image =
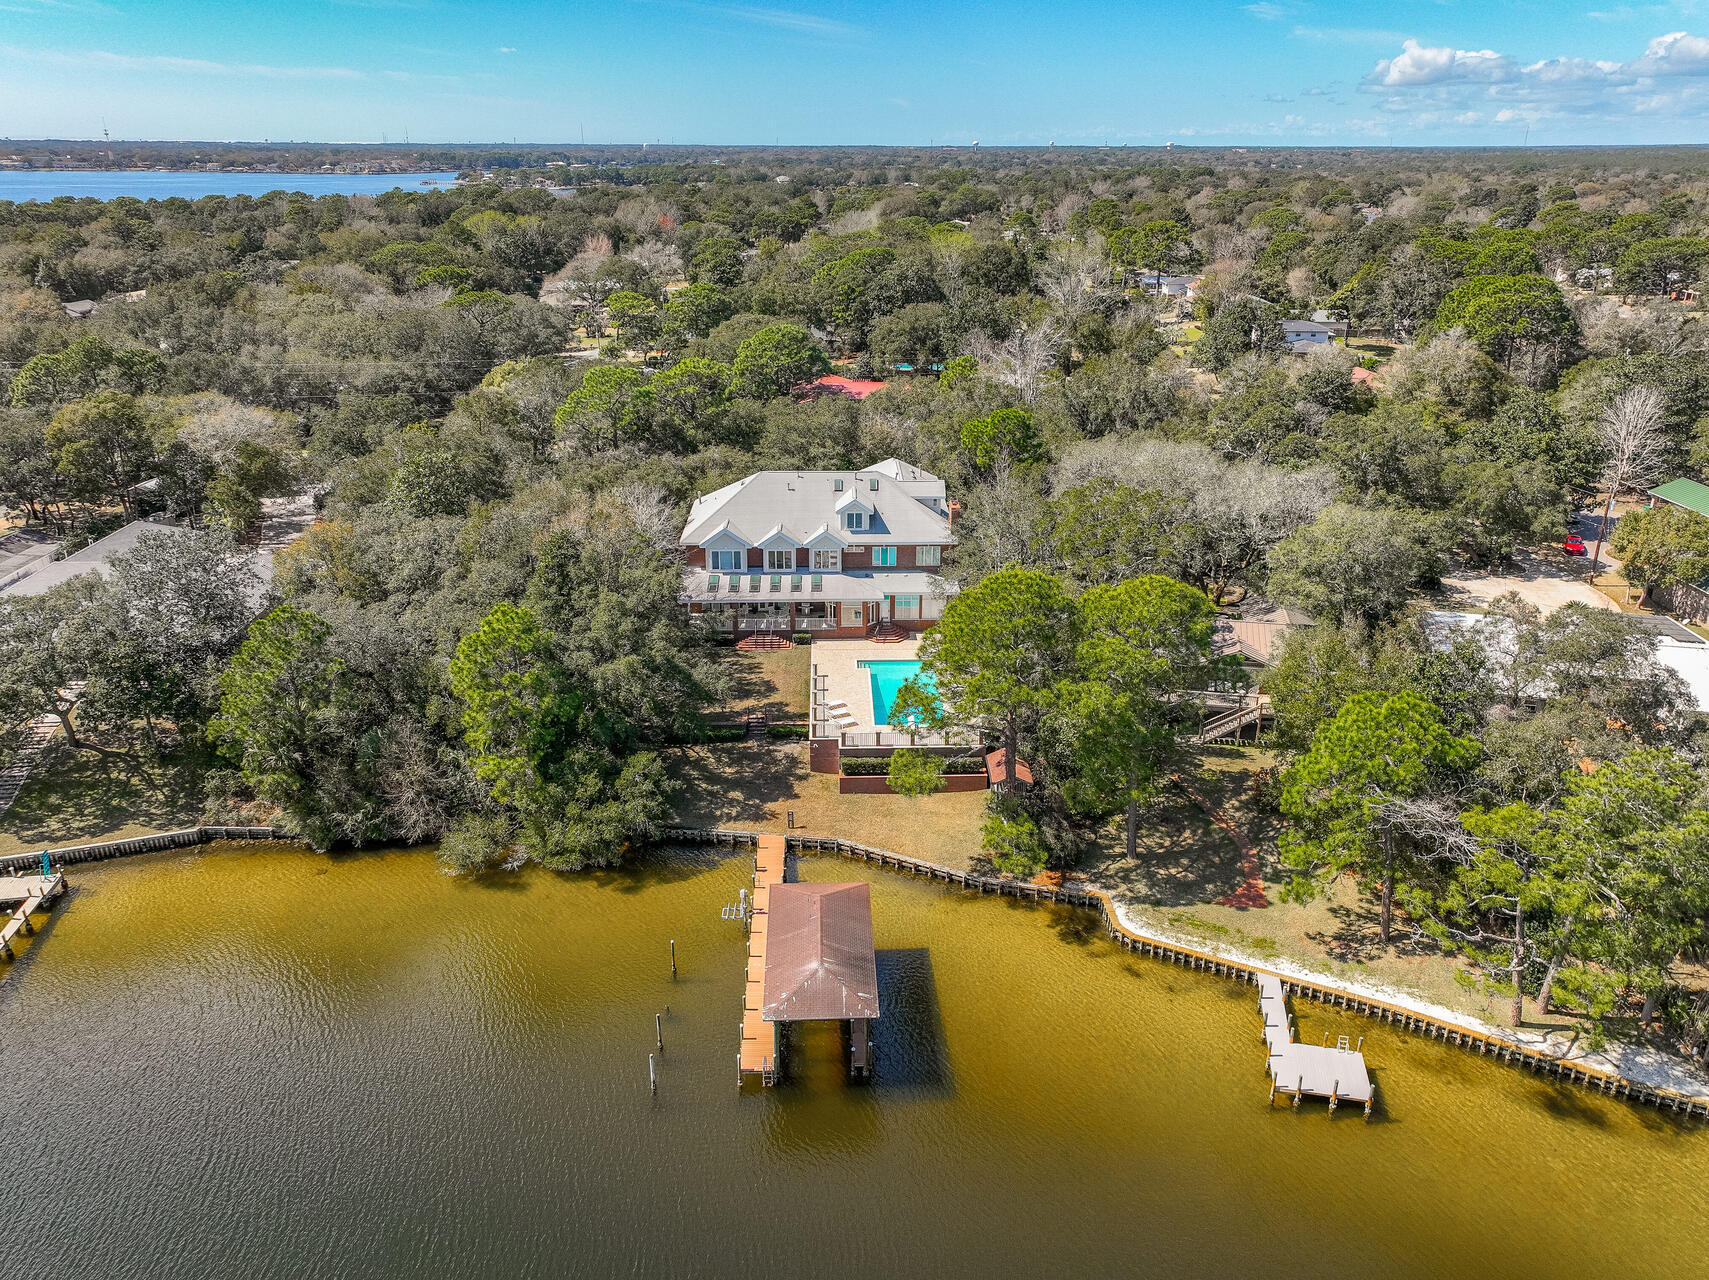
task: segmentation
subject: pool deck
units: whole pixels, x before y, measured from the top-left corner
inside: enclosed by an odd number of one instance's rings
[[[827,703],[844,702],[853,722],[842,727],[851,730],[870,730],[886,726],[874,725],[870,673],[858,664],[864,661],[903,661],[917,659],[921,641],[915,638],[898,642],[882,643],[866,640],[815,640],[812,646],[812,661],[825,679]]]

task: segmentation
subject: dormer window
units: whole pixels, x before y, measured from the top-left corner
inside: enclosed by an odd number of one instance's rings
[[[774,571],[794,569],[794,550],[790,548],[774,548],[766,550],[767,568]]]
[[[708,550],[707,555],[707,563],[709,569],[728,572],[737,570],[742,567],[738,559],[743,553],[737,550]]]
[[[879,480],[875,477],[873,478],[869,478],[869,491],[876,492],[879,487]]]
[[[844,517],[844,528],[851,530],[864,530],[866,526],[866,516],[864,512],[859,510],[849,510]]]
[[[839,493],[843,491],[844,487],[844,482],[841,477],[837,477],[832,480],[833,486],[833,491]]]

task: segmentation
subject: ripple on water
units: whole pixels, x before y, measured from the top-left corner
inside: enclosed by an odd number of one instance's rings
[[[278,846],[217,847],[84,868],[42,946],[0,985],[0,1068],[33,1122],[13,1135],[13,1242],[53,1275],[407,1276],[477,1270],[498,1275],[1096,1274],[1438,1277],[1555,1274],[1658,1277],[1699,1275],[1709,1156],[1705,1132],[1314,1004],[1297,1007],[1303,1035],[1363,1034],[1383,1102],[1377,1121],[1268,1105],[1250,990],[1119,952],[1086,914],[964,894],[831,858],[803,858],[803,878],[872,881],[882,1004],[874,1083],[848,1085],[836,1028],[796,1029],[788,1082],[767,1094],[737,1094],[734,1065],[744,936],[718,913],[747,881],[747,858],[706,852],[583,877],[530,871],[477,882],[440,876],[426,853],[390,851],[329,859]],[[655,1016],[667,1008],[657,1098],[646,1087]],[[671,981],[667,946],[676,938],[681,977]]]

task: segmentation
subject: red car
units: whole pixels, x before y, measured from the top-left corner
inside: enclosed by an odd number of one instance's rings
[[[1588,553],[1584,542],[1580,536],[1575,534],[1568,534],[1561,546],[1562,551],[1569,556],[1583,556]]]

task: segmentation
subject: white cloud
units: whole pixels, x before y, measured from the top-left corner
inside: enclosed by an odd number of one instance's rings
[[[1278,20],[1285,16],[1286,10],[1280,5],[1267,0],[1258,0],[1258,3],[1252,3],[1241,6],[1243,10],[1254,17],[1267,21],[1273,21]]]
[[[1384,95],[1383,110],[1393,113],[1414,113],[1414,123],[1423,126],[1449,122],[1474,111],[1494,123],[1536,122],[1556,117],[1599,118],[1614,123],[1640,112],[1655,117],[1695,120],[1709,114],[1709,39],[1678,30],[1650,40],[1640,55],[1628,61],[1566,57],[1546,58],[1523,65],[1507,54],[1488,49],[1475,51],[1425,46],[1412,39],[1406,40],[1399,55],[1378,61],[1361,85],[1361,91]]]
[[[1709,39],[1682,32],[1673,32],[1650,41],[1643,56],[1631,65],[1635,73],[1642,75],[1709,75]]]
[[[496,49],[496,53],[503,55],[513,54],[518,51],[515,47],[501,46]]]
[[[1406,39],[1401,54],[1394,58],[1380,61],[1370,77],[1373,81],[1387,87],[1420,86],[1459,80],[1492,81],[1510,79],[1517,69],[1511,59],[1492,50],[1471,51],[1442,47],[1426,47],[1411,39]]]
[[[702,0],[642,0],[642,2],[662,3],[678,9],[780,29],[806,35],[828,38],[846,39],[867,35],[862,28],[837,20],[795,11],[740,4],[707,3]]]
[[[298,67],[231,63],[164,55],[131,55],[102,50],[70,51],[40,50],[0,45],[0,55],[16,60],[116,72],[163,72],[176,74],[279,79],[326,79],[351,80],[364,78],[361,71],[344,67]]]

